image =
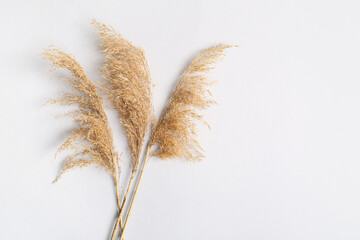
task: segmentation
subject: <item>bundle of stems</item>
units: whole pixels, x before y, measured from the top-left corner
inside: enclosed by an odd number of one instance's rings
[[[206,74],[213,68],[215,63],[224,57],[226,49],[233,46],[223,44],[219,44],[203,51],[195,57],[182,74],[166,106],[159,119],[153,119],[151,80],[149,69],[144,52],[125,39],[110,26],[93,21],[101,38],[100,43],[105,59],[104,65],[100,70],[106,82],[96,86],[88,79],[80,65],[75,61],[73,57],[59,50],[52,48],[48,49],[43,53],[43,57],[48,60],[57,68],[64,68],[70,71],[72,77],[63,79],[71,86],[75,93],[65,93],[62,98],[49,101],[53,103],[58,103],[66,105],[77,105],[79,109],[64,116],[72,116],[79,127],[69,132],[70,136],[58,150],[58,152],[67,149],[76,152],[65,161],[65,165],[55,181],[72,168],[95,165],[109,173],[115,184],[118,209],[118,216],[111,235],[111,240],[115,239],[116,235],[120,229],[119,239],[124,239],[124,235],[146,164],[151,156],[163,159],[184,159],[188,161],[196,161],[204,158],[203,151],[197,139],[197,125],[199,121],[206,123],[199,111],[206,109],[215,103],[209,89],[214,83],[207,78]],[[98,92],[102,93],[117,113],[126,135],[131,155],[131,174],[125,187],[126,191],[121,199],[119,192],[120,158],[114,147],[112,133],[103,106],[101,97]],[[140,158],[146,134],[151,124],[151,129],[144,159],[141,164]],[[134,188],[133,194],[129,200],[130,187]],[[138,173],[138,179],[133,187],[135,174]]]

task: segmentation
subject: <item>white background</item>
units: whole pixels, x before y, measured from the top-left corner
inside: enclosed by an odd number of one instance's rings
[[[70,172],[56,184],[52,184],[66,155],[54,160],[54,153],[66,136],[65,132],[76,126],[68,119],[54,119],[55,115],[66,110],[58,106],[43,106],[47,99],[57,96],[64,87],[60,81],[49,79],[53,76],[41,75],[50,67],[38,57],[44,47],[53,45],[73,54],[94,82],[102,81],[97,68],[102,66],[103,57],[99,51],[97,32],[90,23],[92,18],[114,26],[123,36],[145,49],[154,83],[153,99],[156,117],[160,113],[186,64],[201,50],[221,42],[240,45],[235,49],[230,49],[224,61],[208,76],[219,81],[213,93],[219,104],[208,111],[206,117],[212,128],[211,132],[200,126],[200,140],[206,152],[206,160],[192,165],[181,160],[161,161],[153,157],[148,164],[134,206],[126,234],[127,240],[144,239],[256,239],[360,239],[360,18],[358,1],[333,1],[317,0],[295,1],[241,1],[202,1],[196,0],[166,1],[121,1],[117,0],[89,1],[25,1],[2,1],[0,11],[0,82],[0,162],[0,239],[108,239],[116,216],[116,205],[114,188],[110,179],[104,172],[92,167]],[[128,177],[129,154],[115,113],[108,109],[118,151],[123,152],[123,183]]]

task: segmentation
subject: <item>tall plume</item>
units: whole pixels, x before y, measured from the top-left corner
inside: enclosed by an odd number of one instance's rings
[[[211,98],[211,92],[207,89],[214,83],[208,80],[205,74],[213,68],[213,64],[222,59],[225,54],[225,50],[233,46],[222,44],[216,46],[205,50],[195,57],[191,64],[185,70],[181,76],[179,81],[173,92],[171,97],[159,120],[153,123],[150,144],[150,146],[157,144],[159,148],[152,154],[162,159],[173,158],[183,158],[190,161],[199,160],[204,157],[202,149],[197,140],[196,120],[201,120],[202,116],[197,112],[207,108],[215,102]]]
[[[147,62],[143,50],[139,49],[123,38],[110,26],[98,23],[94,19],[93,23],[98,30],[101,38],[100,44],[105,55],[105,64],[101,71],[106,80],[105,87],[105,92],[114,109],[118,112],[127,137],[131,153],[133,166],[133,172],[135,172],[138,166],[139,158],[144,139],[152,117],[151,88],[151,79]]]
[[[55,182],[66,172],[76,167],[82,168],[93,164],[107,171],[117,185],[117,181],[119,168],[118,167],[119,158],[117,153],[114,149],[112,133],[109,127],[108,121],[103,108],[102,101],[94,85],[85,74],[80,64],[71,56],[60,50],[51,48],[42,53],[43,58],[50,61],[54,66],[53,72],[58,68],[64,68],[70,71],[71,77],[63,79],[72,87],[74,93],[70,92],[64,93],[63,97],[59,99],[53,99],[48,102],[53,104],[58,103],[68,106],[76,105],[79,109],[64,115],[72,117],[79,126],[78,128],[69,132],[70,137],[59,147],[58,152],[68,149],[78,151],[66,159],[65,165],[61,172],[56,179]]]

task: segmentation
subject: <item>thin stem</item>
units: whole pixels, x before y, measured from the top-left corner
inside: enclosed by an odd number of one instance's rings
[[[139,186],[139,185],[141,181],[145,166],[149,157],[150,147],[149,143],[147,149],[147,150],[145,158],[140,174],[139,179],[136,186],[132,200],[130,204],[129,210],[125,220],[124,226],[121,233],[120,239],[122,240],[124,239],[124,235],[128,221],[132,208],[134,201],[136,197]]]
[[[121,215],[121,207],[119,193],[118,186],[118,182],[116,178],[115,184],[116,190],[117,202],[119,210],[119,214],[114,228],[112,233],[111,240],[114,240],[118,227],[120,221],[120,227],[122,230],[123,226]]]
[[[126,202],[127,198],[132,182],[133,179],[135,174],[135,171],[132,171],[132,174],[129,181],[126,193],[123,200],[122,204],[120,208],[120,216],[122,213],[123,209]]]
[[[117,202],[119,210],[121,209],[120,204],[120,200],[119,193],[118,184],[116,180],[116,190]]]
[[[131,187],[132,181],[134,177],[135,173],[135,171],[132,171],[132,174],[129,181],[126,193],[123,200],[121,206],[120,203],[120,199],[118,191],[118,187],[116,187],[117,189],[117,199],[119,211],[119,215],[117,219],[115,227],[112,234],[111,240],[114,240],[116,232],[118,228],[119,223],[120,223],[120,227],[121,231],[123,230],[123,226],[122,215],[123,210],[126,202],[130,187]]]
[[[128,184],[127,190],[122,203],[121,206],[120,208],[119,206],[119,215],[117,223],[116,221],[116,226],[115,228],[117,229],[120,221],[120,228],[122,232],[123,230],[122,213],[126,202],[130,187],[131,187],[132,181],[134,177],[135,173],[135,171],[133,171]],[[113,238],[111,239],[113,240]]]

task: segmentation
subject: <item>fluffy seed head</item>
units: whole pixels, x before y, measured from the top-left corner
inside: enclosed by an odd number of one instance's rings
[[[143,142],[151,120],[152,114],[151,91],[151,79],[148,66],[144,52],[123,38],[110,26],[98,23],[94,20],[93,22],[99,32],[101,39],[100,44],[102,47],[105,58],[105,64],[101,71],[106,80],[105,87],[105,93],[112,106],[119,114],[120,120],[124,128],[127,138],[132,157],[133,171],[136,171]]]
[[[159,148],[152,154],[162,159],[173,158],[183,158],[190,161],[199,160],[204,157],[202,149],[197,139],[197,135],[196,124],[197,120],[202,120],[202,115],[198,114],[198,110],[202,110],[207,108],[211,105],[215,103],[211,98],[211,93],[208,88],[215,83],[208,80],[205,74],[213,68],[213,64],[222,59],[225,54],[225,50],[232,46],[228,45],[220,44],[216,46],[205,50],[195,57],[191,64],[185,70],[181,76],[179,81],[173,92],[171,97],[159,120],[153,123],[150,144],[153,145],[157,144]]]
[[[76,129],[68,132],[70,136],[59,148],[58,152],[68,149],[75,151],[64,163],[64,167],[56,179],[55,182],[66,172],[76,167],[82,168],[93,164],[108,172],[115,182],[117,181],[119,165],[119,158],[117,153],[114,149],[112,133],[109,127],[108,121],[103,108],[102,100],[98,94],[95,86],[88,78],[85,74],[81,66],[73,57],[58,49],[48,48],[42,55],[43,58],[50,61],[54,66],[53,71],[59,68],[64,68],[70,71],[71,76],[63,79],[70,85],[74,92],[64,93],[62,98],[58,99],[51,99],[49,102],[53,104],[58,103],[68,106],[74,105],[78,106],[78,110],[65,114],[65,116],[71,116],[78,125]]]

